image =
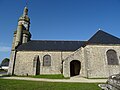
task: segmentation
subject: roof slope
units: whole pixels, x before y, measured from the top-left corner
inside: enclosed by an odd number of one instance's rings
[[[120,39],[116,37],[101,30],[100,30],[88,40],[88,44],[120,44]]]
[[[120,44],[120,39],[116,37],[101,30],[100,30],[95,34],[87,41],[60,41],[44,40],[32,40],[19,46],[18,46],[17,50],[20,51],[74,51],[80,48],[81,47],[85,46],[87,44]]]
[[[46,51],[44,50],[49,51],[74,51],[81,47],[82,46],[86,45],[85,44],[85,41],[58,41],[44,40],[32,40],[27,43],[25,43],[21,45],[16,49],[19,51]]]

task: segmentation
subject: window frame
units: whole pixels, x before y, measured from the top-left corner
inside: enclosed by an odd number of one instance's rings
[[[51,66],[51,56],[48,54],[47,54],[43,56],[43,66]]]
[[[107,64],[110,65],[119,65],[119,61],[117,53],[114,49],[109,49],[109,51],[108,49],[106,53],[107,59]]]

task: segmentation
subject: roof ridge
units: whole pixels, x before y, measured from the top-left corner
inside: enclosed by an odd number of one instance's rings
[[[87,41],[75,40],[30,40],[33,41],[67,41],[65,42],[69,41],[67,42],[72,41],[78,41],[83,42],[87,42]]]

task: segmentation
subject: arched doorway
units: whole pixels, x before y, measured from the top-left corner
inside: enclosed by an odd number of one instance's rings
[[[39,57],[37,57],[36,70],[36,75],[39,75],[40,73],[40,62]]]
[[[40,63],[39,56],[37,54],[34,58],[33,62],[34,74],[35,75],[39,75],[40,73]]]
[[[77,60],[74,60],[70,62],[70,76],[75,76],[80,74],[81,64],[81,62]]]

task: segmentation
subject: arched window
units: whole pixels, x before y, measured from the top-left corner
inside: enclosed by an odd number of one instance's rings
[[[107,54],[107,57],[108,65],[118,65],[118,61],[117,54],[115,50],[109,49],[111,50],[108,50],[106,54]]]
[[[43,66],[51,66],[51,56],[49,55],[45,55],[43,58]]]

